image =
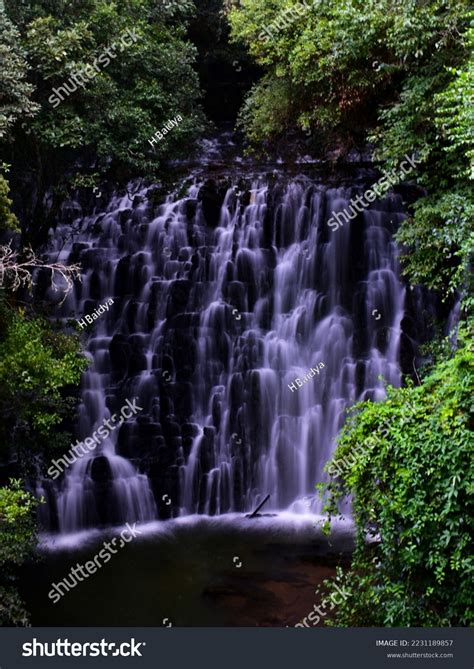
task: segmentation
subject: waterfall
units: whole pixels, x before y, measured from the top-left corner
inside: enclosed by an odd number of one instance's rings
[[[251,511],[268,493],[272,496],[265,509],[321,512],[321,501],[315,494],[315,484],[325,478],[323,467],[331,455],[348,406],[362,399],[382,400],[386,383],[397,386],[401,383],[400,350],[406,290],[399,278],[397,250],[391,235],[404,217],[401,196],[390,194],[335,231],[326,224],[333,211],[341,211],[362,186],[332,186],[303,177],[227,181],[225,188],[214,182],[194,183],[183,198],[170,195],[158,206],[153,186],[130,195],[112,197],[105,211],[83,216],[78,204],[70,205],[51,239],[50,256],[67,263],[81,262],[84,279],[57,309],[58,317],[80,319],[111,298],[114,305],[87,328],[86,345],[91,364],[83,376],[77,433],[80,439],[88,438],[102,420],[117,412],[127,399],[136,397],[143,411],[120,426],[95,450],[69,467],[59,483],[41,482],[48,501],[47,524],[63,533],[107,524],[193,514],[220,514]]]

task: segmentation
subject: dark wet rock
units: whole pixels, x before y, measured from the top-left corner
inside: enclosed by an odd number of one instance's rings
[[[217,227],[219,221],[220,209],[224,200],[227,188],[223,184],[219,185],[212,179],[208,179],[201,188],[198,195],[198,200],[200,200],[202,204],[202,209],[205,220],[208,225],[213,228]]]
[[[112,339],[110,343],[109,350],[111,362],[116,372],[121,375],[125,374],[128,368],[128,363],[131,352],[131,348],[126,335],[120,334],[116,334]]]
[[[92,461],[90,468],[90,475],[93,481],[100,483],[105,483],[111,481],[113,477],[111,467],[108,459],[104,456],[96,456]]]

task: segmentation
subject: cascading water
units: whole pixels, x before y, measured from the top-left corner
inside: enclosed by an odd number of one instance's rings
[[[59,484],[42,483],[48,502],[45,523],[65,533],[93,526],[187,514],[219,514],[248,511],[270,492],[269,509],[307,510],[301,499],[310,495],[312,511],[320,512],[320,502],[314,494],[314,484],[324,478],[323,467],[330,456],[347,407],[360,399],[382,399],[386,382],[399,386],[401,375],[399,364],[405,289],[398,277],[397,251],[391,235],[403,217],[401,198],[392,194],[335,231],[326,224],[332,211],[341,211],[359,188],[327,187],[300,176],[286,181],[257,179],[247,188],[230,184],[220,200],[218,189],[193,185],[182,199],[169,198],[154,211],[152,188],[134,196],[112,197],[106,212],[83,217],[76,210],[73,225],[79,231],[61,247],[62,234],[70,233],[70,225],[56,229],[50,255],[64,262],[81,262],[84,278],[59,309],[59,316],[80,318],[113,297],[112,309],[91,325],[86,347],[92,363],[83,378],[78,434],[81,439],[88,437],[103,419],[118,411],[127,398],[136,398],[143,411],[116,430],[97,449],[71,466]]]

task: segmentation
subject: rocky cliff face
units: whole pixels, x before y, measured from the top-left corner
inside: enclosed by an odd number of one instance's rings
[[[198,513],[214,514],[249,511],[267,494],[272,494],[268,509],[300,511],[303,497],[316,513],[321,502],[313,496],[315,483],[324,478],[323,467],[330,456],[347,407],[360,399],[382,399],[386,382],[399,385],[403,366],[407,372],[417,354],[414,332],[426,302],[419,291],[408,291],[400,279],[397,252],[391,236],[404,214],[400,195],[392,194],[370,206],[344,227],[332,231],[326,223],[333,211],[341,211],[355,194],[362,192],[367,175],[363,170],[353,186],[313,177],[272,177],[207,179],[190,187],[184,197],[169,196],[159,204],[152,188],[144,188],[134,196],[115,194],[102,212],[84,216],[76,202],[63,207],[63,219],[51,241],[51,254],[67,262],[81,262],[84,280],[57,311],[60,318],[80,318],[111,297],[114,301],[109,311],[91,325],[85,337],[92,364],[84,375],[77,431],[79,440],[90,436],[102,420],[118,412],[127,398],[136,397],[142,411],[116,428],[103,443],[71,467],[57,485],[45,479],[39,488],[49,501],[42,520],[47,526],[69,532],[91,526]],[[70,224],[79,232],[70,236]],[[317,366],[318,374],[307,374]]]

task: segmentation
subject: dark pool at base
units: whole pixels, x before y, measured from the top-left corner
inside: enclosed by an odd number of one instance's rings
[[[278,626],[293,625],[306,615],[318,600],[315,589],[323,579],[334,576],[336,564],[347,563],[352,547],[352,533],[349,527],[340,527],[328,538],[323,535],[314,518],[292,520],[266,519],[222,522],[201,518],[193,522],[171,521],[141,528],[143,534],[127,544],[94,574],[80,582],[55,604],[47,597],[53,585],[67,577],[72,567],[93,559],[112,536],[118,536],[121,528],[100,536],[93,536],[78,546],[42,550],[40,561],[27,567],[21,577],[21,593],[30,612],[33,626],[205,626]]]

